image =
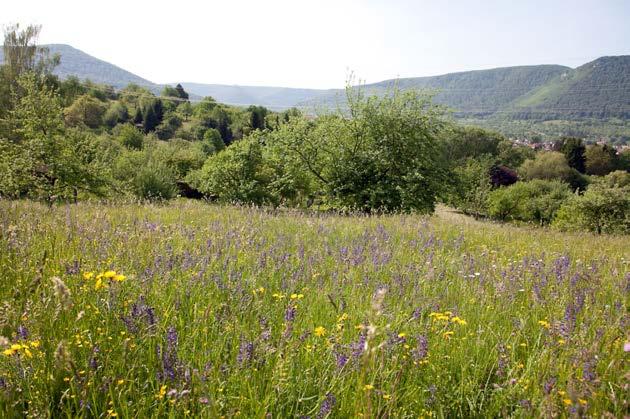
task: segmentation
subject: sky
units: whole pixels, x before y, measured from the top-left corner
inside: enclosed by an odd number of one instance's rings
[[[31,0],[8,2],[1,7],[0,24],[42,24],[40,43],[65,43],[157,83],[188,82],[316,88],[341,88],[352,72],[358,80],[368,83],[401,77],[415,77],[516,65],[559,64],[576,67],[603,55],[630,55],[630,0],[354,0],[216,0],[180,1],[109,0],[105,1]]]

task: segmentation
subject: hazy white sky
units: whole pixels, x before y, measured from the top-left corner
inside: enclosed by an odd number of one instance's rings
[[[155,82],[190,82],[324,88],[343,87],[348,71],[353,70],[363,81],[374,82],[390,78],[433,75],[459,71],[528,64],[562,64],[575,67],[600,56],[630,54],[630,0],[364,0],[309,0],[151,1],[137,0],[75,1],[30,0],[6,2],[1,8],[0,23],[43,24],[40,42],[45,43],[66,43]]]

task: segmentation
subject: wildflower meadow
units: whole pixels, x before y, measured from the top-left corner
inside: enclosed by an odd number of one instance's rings
[[[432,218],[415,215],[351,216],[215,205],[179,200],[163,205],[83,203],[50,207],[27,201],[0,201],[0,417],[370,417],[505,417],[574,416],[621,417],[630,414],[630,297],[630,244],[628,236],[600,236],[480,222],[440,209]]]

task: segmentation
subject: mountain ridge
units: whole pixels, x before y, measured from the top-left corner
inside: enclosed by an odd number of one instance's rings
[[[464,71],[434,76],[414,77],[385,80],[360,86],[369,94],[384,94],[395,85],[401,89],[425,89],[433,92],[435,102],[445,105],[458,117],[484,118],[502,116],[517,119],[552,119],[615,118],[630,119],[630,55],[601,57],[576,68],[551,64],[498,67],[493,69]],[[344,106],[344,89],[321,89],[213,84],[185,82],[181,85],[191,94],[191,99],[209,96],[220,102],[237,106],[260,105],[276,110],[298,107],[306,110]],[[134,83],[147,88],[158,95],[166,84],[157,84],[103,60],[92,56],[67,44],[42,45],[48,47],[51,53],[60,53],[61,62],[54,72],[63,79],[72,75],[118,88]]]

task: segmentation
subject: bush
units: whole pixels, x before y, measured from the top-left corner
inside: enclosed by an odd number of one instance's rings
[[[561,207],[553,224],[561,230],[584,230],[599,233],[612,233],[625,234],[630,233],[630,186],[621,187],[617,186],[610,187],[603,184],[594,184],[581,196],[575,195]]]
[[[580,174],[576,169],[570,167],[564,155],[559,152],[543,152],[536,155],[535,159],[528,159],[522,164],[519,170],[519,174],[524,178],[528,180],[538,179],[547,180],[557,180],[562,181],[568,184],[574,189],[585,189],[588,183],[585,177]]]
[[[277,199],[270,194],[269,187],[272,175],[264,164],[262,146],[256,137],[252,136],[236,142],[223,151],[208,158],[200,171],[191,173],[187,180],[193,187],[205,194],[226,202],[252,203],[258,205],[276,203]]]
[[[561,206],[570,196],[569,187],[564,183],[558,181],[534,180],[527,182],[519,182],[508,187],[502,187],[490,193],[488,200],[488,212],[491,217],[501,220],[518,220],[528,222],[536,222],[540,224],[548,224],[553,220],[556,213]]]
[[[177,189],[175,176],[168,166],[162,163],[156,162],[151,162],[150,164],[140,167],[133,181],[133,190],[135,195],[140,198],[152,200],[167,200],[175,197],[177,193]]]
[[[131,124],[126,124],[118,126],[114,133],[121,144],[125,146],[126,148],[134,150],[140,150],[143,148],[144,138],[144,134],[139,130]]]
[[[492,158],[488,157],[477,159],[470,158],[463,164],[454,168],[452,179],[453,186],[447,195],[446,202],[451,205],[466,213],[476,215],[487,215],[487,208],[488,196],[492,189],[490,173],[493,167]]]

